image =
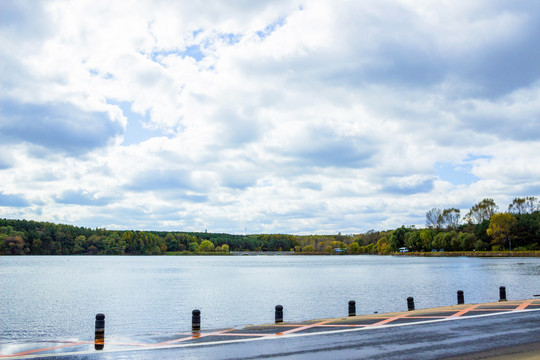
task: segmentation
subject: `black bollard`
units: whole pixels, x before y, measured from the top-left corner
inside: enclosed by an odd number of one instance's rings
[[[504,286],[500,286],[499,290],[500,296],[499,302],[502,302],[507,301],[506,296],[506,290]]]
[[[462,290],[458,290],[457,293],[457,302],[458,306],[460,304],[464,304],[464,292]]]
[[[414,300],[413,297],[408,297],[407,300],[408,311],[412,311],[415,310]]]
[[[350,300],[348,303],[348,316],[356,316],[356,309],[355,302],[354,300]]]
[[[281,305],[277,305],[275,308],[275,323],[279,323],[283,322],[283,306]]]
[[[105,320],[105,315],[100,313],[96,315],[95,320],[95,350],[103,350],[104,348],[104,342]]]
[[[200,314],[201,314],[200,310],[196,309],[192,311],[192,330],[195,331],[199,331],[201,326],[201,318]]]

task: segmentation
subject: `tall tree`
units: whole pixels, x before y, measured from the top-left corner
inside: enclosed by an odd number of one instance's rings
[[[426,215],[426,223],[427,227],[432,228],[440,228],[441,226],[442,217],[442,213],[440,209],[438,208],[433,208],[427,212]]]
[[[477,204],[472,207],[465,217],[468,222],[475,224],[479,224],[486,220],[490,220],[493,215],[497,212],[498,208],[496,204],[493,199],[486,198]]]
[[[455,208],[452,208],[443,210],[441,215],[442,221],[441,220],[442,225],[448,229],[453,230],[457,228],[459,224],[460,218],[460,210]]]
[[[530,214],[535,211],[540,210],[540,204],[535,197],[527,197],[523,198],[515,198],[508,208],[509,212],[516,214]]]
[[[516,218],[510,213],[499,213],[492,216],[490,222],[489,226],[487,230],[487,234],[493,239],[492,242],[493,245],[499,245],[504,246],[507,242],[509,245],[509,250],[511,250],[511,243],[510,236],[512,227],[517,223]]]

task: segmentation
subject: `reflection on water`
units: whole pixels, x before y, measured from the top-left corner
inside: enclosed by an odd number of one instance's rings
[[[417,308],[456,304],[456,290],[464,290],[466,303],[498,301],[498,286],[506,286],[508,299],[526,299],[540,293],[540,258],[429,258],[394,256],[292,256],[166,257],[29,256],[25,257],[0,257],[1,284],[0,289],[0,342],[39,341],[65,339],[91,339],[94,335],[95,314],[105,313],[107,336],[139,336],[182,332],[191,330],[191,311],[200,308],[202,329],[232,327],[274,322],[274,305],[283,304],[285,321],[296,321],[328,317],[347,316],[348,300],[355,300],[357,314],[406,310],[406,297],[413,296]]]

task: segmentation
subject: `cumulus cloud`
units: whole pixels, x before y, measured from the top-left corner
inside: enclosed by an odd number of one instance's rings
[[[56,197],[56,202],[62,204],[74,204],[79,205],[98,206],[102,206],[110,203],[115,199],[106,197],[96,197],[95,194],[91,194],[83,191],[73,190],[65,190],[60,195]]]
[[[0,193],[0,206],[7,207],[25,207],[29,205],[29,202],[25,200],[24,196],[13,194],[8,194]]]
[[[0,102],[0,133],[6,143],[12,143],[25,142],[41,146],[47,149],[66,152],[68,154],[76,154],[107,145],[110,141],[123,132],[122,124],[111,121],[107,113],[103,112],[87,112],[68,103],[42,104],[26,104],[7,100]]]
[[[540,55],[536,41],[539,35],[540,8],[536,1],[460,2],[439,3],[385,0],[376,3],[321,1],[192,2],[140,1],[133,3],[82,0],[71,2],[2,1],[0,15],[1,94],[0,111],[0,166],[4,195],[0,216],[16,216],[93,226],[110,225],[115,228],[198,230],[237,232],[356,232],[423,223],[425,212],[433,207],[468,207],[488,196],[504,206],[516,196],[538,196],[539,108]]]

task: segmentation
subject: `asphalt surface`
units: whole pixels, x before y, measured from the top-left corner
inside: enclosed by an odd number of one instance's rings
[[[525,353],[535,352],[540,359],[540,311],[534,311],[483,317],[464,318],[453,321],[436,322],[374,329],[367,331],[357,331],[334,333],[314,333],[309,336],[300,336],[253,341],[158,350],[115,353],[81,357],[87,359],[169,359],[173,358],[192,359],[377,359],[486,359],[504,355],[514,359]]]
[[[453,359],[540,359],[540,299],[511,302],[455,306],[406,312],[319,320],[293,324],[276,324],[248,327],[244,329],[227,329],[194,333],[174,334],[155,338],[149,343],[122,343],[106,338],[104,351],[93,350],[94,343],[89,341],[42,349],[37,349],[4,355],[10,358],[46,357],[54,359],[167,359],[175,358],[190,359]]]

